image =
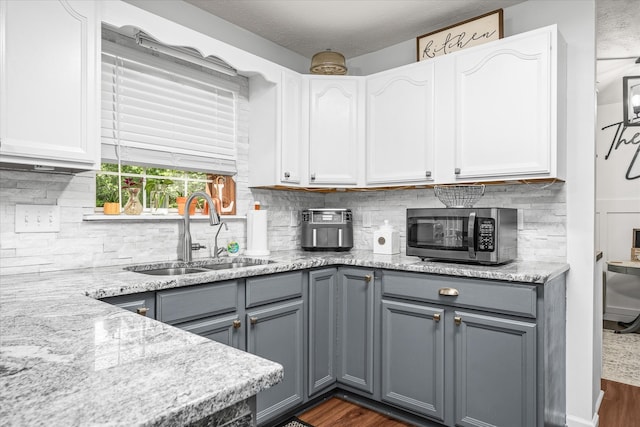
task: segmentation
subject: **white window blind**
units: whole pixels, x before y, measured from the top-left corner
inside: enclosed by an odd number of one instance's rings
[[[201,79],[198,72],[152,56],[143,54],[103,41],[102,68],[102,122],[101,129],[103,161],[214,173],[235,174],[236,170],[235,130],[236,126],[236,92],[211,83],[212,76],[204,73]]]

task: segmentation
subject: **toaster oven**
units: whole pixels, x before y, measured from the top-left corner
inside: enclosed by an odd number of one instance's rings
[[[352,249],[353,245],[352,211],[350,209],[330,208],[320,208],[316,209],[307,209],[302,211],[302,227],[301,246],[303,250],[317,251],[321,250],[346,251]]]

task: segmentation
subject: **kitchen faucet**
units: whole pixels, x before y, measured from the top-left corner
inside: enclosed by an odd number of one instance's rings
[[[218,258],[219,254],[225,250],[224,248],[218,248],[218,236],[220,232],[223,225],[224,225],[225,230],[228,231],[228,227],[226,223],[221,221],[215,236],[215,241],[213,255],[214,258]]]
[[[178,259],[189,263],[192,259],[192,249],[200,249],[205,247],[203,245],[197,244],[192,245],[190,230],[190,224],[189,207],[193,199],[197,197],[203,197],[209,205],[209,218],[211,227],[222,223],[219,213],[216,208],[217,205],[215,204],[209,195],[204,192],[199,191],[191,194],[185,202],[185,206],[183,220],[183,229],[179,238]]]

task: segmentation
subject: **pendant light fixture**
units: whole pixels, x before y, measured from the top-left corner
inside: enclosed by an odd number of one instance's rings
[[[341,53],[331,51],[331,49],[327,49],[326,51],[316,53],[312,58],[310,72],[313,74],[336,75],[342,75],[346,74],[347,70],[345,58]]]

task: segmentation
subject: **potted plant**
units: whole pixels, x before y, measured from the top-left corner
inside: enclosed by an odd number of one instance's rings
[[[96,207],[102,207],[104,215],[120,215],[121,207],[119,200],[119,190],[118,177],[111,175],[101,175],[96,178],[97,183],[96,190]]]
[[[137,215],[142,214],[143,206],[139,198],[139,194],[142,186],[142,182],[140,178],[126,177],[123,181],[122,189],[126,190],[129,196],[128,200],[126,204],[123,209],[125,214],[130,215]]]
[[[149,204],[152,214],[159,215],[164,215],[168,214],[169,208],[169,197],[170,195],[166,187],[174,182],[169,179],[159,179],[151,178],[146,180],[145,191],[147,192],[149,200]]]

